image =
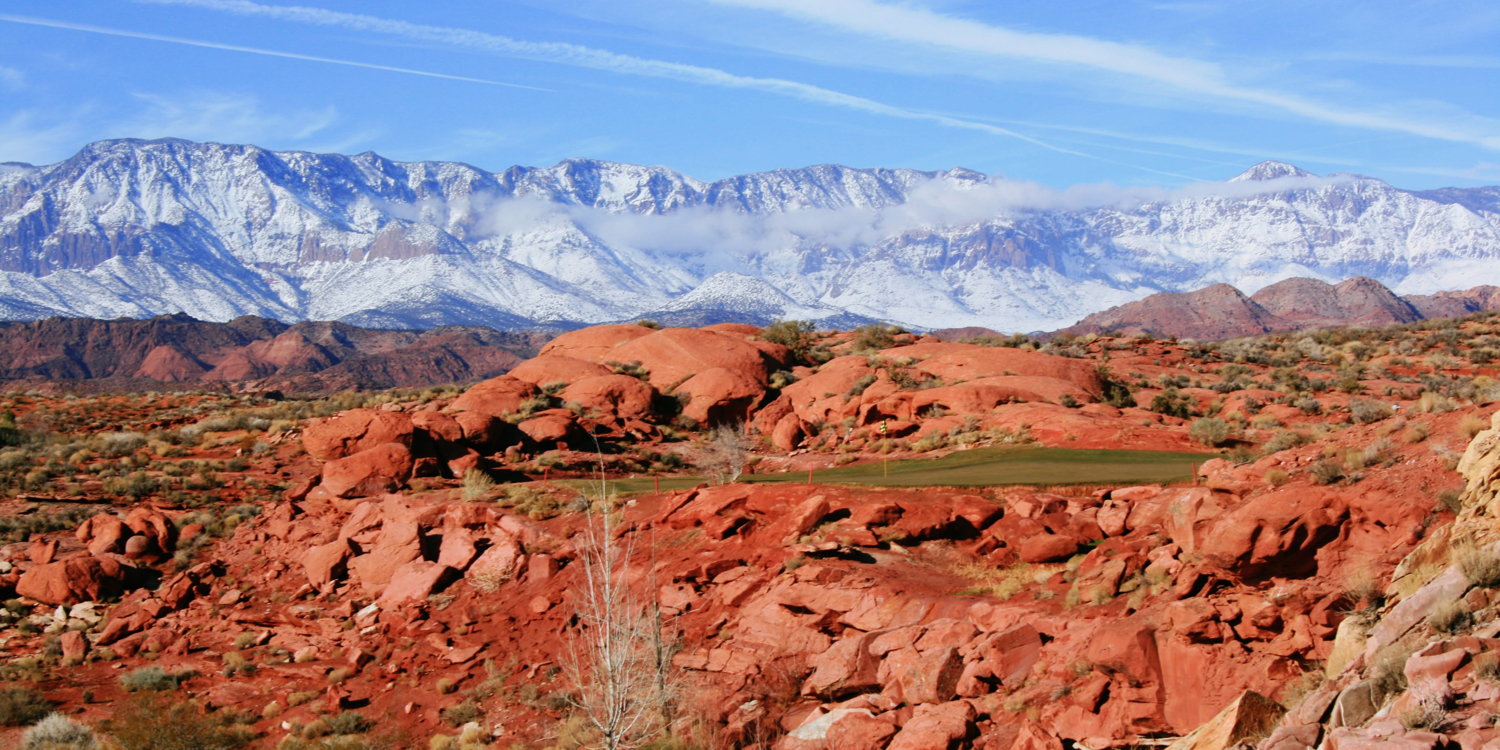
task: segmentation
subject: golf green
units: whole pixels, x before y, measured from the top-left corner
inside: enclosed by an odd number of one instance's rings
[[[898,487],[931,486],[969,487],[980,486],[1160,483],[1190,479],[1193,465],[1216,457],[1212,454],[1179,452],[1057,448],[1022,446],[981,448],[955,452],[936,459],[917,458],[865,463],[814,471],[814,482],[821,484],[841,484]],[[806,471],[744,475],[738,481],[750,483],[804,483],[808,478]],[[628,494],[652,490],[655,481],[650,476],[609,481],[614,492]],[[661,489],[682,489],[707,481],[701,476],[676,476],[660,478]],[[598,482],[577,480],[565,482],[586,492]]]

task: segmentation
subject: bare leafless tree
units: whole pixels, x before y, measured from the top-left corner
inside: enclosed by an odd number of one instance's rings
[[[637,596],[627,582],[627,570],[634,542],[614,540],[616,524],[608,497],[577,538],[576,548],[582,579],[577,602],[578,629],[573,639],[567,673],[577,692],[570,699],[597,735],[602,750],[629,750],[649,742],[670,729],[675,683],[671,662],[671,648],[663,633],[659,608]]]
[[[701,467],[715,478],[716,483],[722,484],[736,481],[743,473],[750,457],[755,442],[746,434],[744,423],[722,424],[709,433],[704,450],[704,457],[701,462]]]

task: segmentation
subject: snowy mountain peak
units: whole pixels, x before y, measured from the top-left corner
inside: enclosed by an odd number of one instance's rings
[[[1268,160],[1255,165],[1238,175],[1230,179],[1230,182],[1263,181],[1289,177],[1315,177],[1313,173],[1301,169],[1291,164],[1283,162]]]
[[[1319,190],[1257,192],[1254,184],[1216,190],[1210,185],[1170,200],[1062,206],[1025,185],[963,169],[928,171],[820,165],[700,181],[666,168],[584,159],[494,173],[456,162],[396,162],[371,152],[350,156],[163,139],[100,141],[58,165],[0,165],[0,318],[151,316],[182,311],[208,321],[253,314],[285,320],[338,320],[385,327],[479,324],[505,328],[566,327],[654,315],[681,321],[820,319],[831,325],[876,318],[924,328],[978,326],[1011,332],[1062,328],[1089,313],[1163,291],[1186,291],[1228,282],[1250,292],[1289,277],[1371,277],[1405,294],[1500,282],[1500,190],[1488,188],[1409,192],[1375,180],[1331,181]],[[1289,164],[1266,161],[1234,179],[1244,182],[1310,175]]]

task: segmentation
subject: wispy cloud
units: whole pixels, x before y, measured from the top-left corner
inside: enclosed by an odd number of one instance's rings
[[[1076,35],[1027,32],[943,14],[915,6],[887,4],[871,0],[713,0],[725,4],[770,11],[844,31],[880,39],[972,54],[1065,66],[1129,77],[1182,93],[1259,106],[1326,123],[1407,133],[1434,139],[1475,144],[1500,151],[1500,125],[1473,115],[1464,122],[1425,121],[1383,112],[1344,108],[1277,91],[1239,85],[1217,63],[1164,54],[1148,47]]]
[[[1058,146],[1004,127],[942,114],[909,109],[790,80],[739,75],[715,68],[637,57],[568,43],[527,41],[469,29],[433,26],[311,7],[267,5],[246,0],[136,0],[148,4],[181,6],[382,34],[504,55],[631,75],[655,77],[717,87],[756,90],[820,104],[896,118],[929,122],[947,127],[971,130],[1020,140],[1056,152],[1088,158],[1099,157]]]
[[[1296,190],[1315,190],[1346,182],[1351,178],[1291,177],[1260,181],[1194,183],[1181,188],[1121,187],[1109,184],[1078,185],[1061,190],[1025,181],[992,178],[979,182],[938,177],[915,185],[904,202],[879,209],[848,207],[825,209],[794,209],[782,212],[754,214],[700,206],[656,215],[556,203],[535,196],[501,197],[485,194],[448,202],[428,202],[421,207],[423,217],[451,229],[461,225],[470,238],[498,240],[512,233],[532,230],[540,223],[566,219],[613,247],[627,247],[653,252],[734,261],[809,241],[844,250],[867,248],[917,228],[965,226],[987,221],[1013,219],[1035,212],[1111,209],[1127,210],[1146,204],[1213,198],[1228,200]]]
[[[83,112],[76,112],[77,117],[54,120],[34,110],[21,110],[0,121],[0,162],[15,161],[35,164],[55,161],[76,147],[82,135],[78,122]]]
[[[24,87],[26,83],[26,77],[21,71],[11,67],[4,66],[0,66],[0,86],[13,91],[18,90]]]
[[[133,96],[146,106],[142,112],[116,126],[121,136],[148,138],[173,137],[234,143],[263,143],[271,139],[301,141],[323,132],[337,121],[337,111],[331,106],[324,109],[298,112],[268,112],[255,97],[197,91],[178,96],[138,93]]]
[[[0,21],[122,37],[178,44],[198,47],[347,66],[459,81],[541,91],[551,91],[541,88],[498,81],[347,60],[199,40],[38,18],[5,14],[0,14]]]
[[[1386,66],[1485,69],[1500,68],[1500,57],[1472,55],[1383,55],[1363,53],[1332,52],[1328,53],[1314,53],[1304,56],[1310,60],[1345,62]]]

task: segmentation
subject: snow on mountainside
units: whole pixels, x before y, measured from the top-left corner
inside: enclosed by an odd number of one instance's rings
[[[876,318],[921,327],[981,326],[1008,331],[1058,328],[1103,309],[1163,291],[1186,291],[1225,281],[1249,292],[1285,278],[1371,276],[1403,293],[1425,293],[1500,281],[1500,189],[1405,191],[1359,175],[1318,178],[1289,164],[1263,162],[1230,181],[1170,191],[1085,194],[1047,189],[959,169],[935,172],[814,166],[701,182],[668,169],[575,159],[547,168],[514,167],[496,174],[458,163],[399,163],[372,154],[324,155],[172,140],[93,143],[65,162],[43,167],[0,165],[0,319],[35,319],[49,316],[138,317],[181,311],[211,321],[250,313],[289,321],[316,319],[392,328],[478,323],[504,328],[561,327],[655,315],[669,322],[816,318],[837,326]]]

